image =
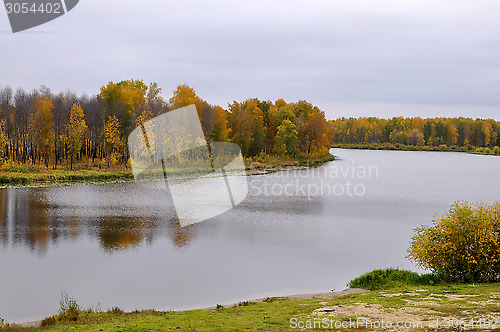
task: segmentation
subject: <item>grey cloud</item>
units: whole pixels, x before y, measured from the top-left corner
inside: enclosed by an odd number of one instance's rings
[[[81,3],[67,15],[38,29],[53,32],[44,34],[32,32],[17,36],[1,33],[3,50],[0,54],[0,62],[10,64],[0,69],[1,84],[30,89],[44,84],[56,91],[69,88],[78,92],[97,93],[100,86],[111,80],[115,81],[132,77],[158,82],[163,88],[167,99],[176,85],[186,82],[194,87],[203,98],[223,106],[232,101],[253,97],[272,99],[283,97],[290,100],[306,99],[315,104],[328,105],[335,103],[374,104],[372,111],[381,112],[380,105],[391,104],[487,106],[500,106],[500,95],[497,90],[500,82],[500,23],[497,18],[500,4],[494,1],[376,1],[275,1],[271,2],[199,1],[166,2],[162,1],[104,1],[89,0]],[[0,30],[6,30],[6,18],[0,14]]]

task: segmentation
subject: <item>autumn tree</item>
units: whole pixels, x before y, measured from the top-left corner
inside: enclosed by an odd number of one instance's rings
[[[208,114],[204,114],[204,121],[208,131],[207,139],[210,141],[216,141],[220,142],[227,141],[231,130],[228,126],[228,115],[226,110],[219,106],[212,106]]]
[[[284,154],[293,155],[296,153],[297,147],[298,137],[298,133],[296,129],[296,125],[291,121],[286,118],[278,128],[275,141],[275,149],[278,154]]]
[[[31,124],[33,139],[41,154],[41,160],[44,160],[46,167],[48,167],[49,160],[53,153],[54,140],[55,140],[53,117],[53,106],[52,102],[48,96],[43,97],[35,97],[35,112],[31,119]]]
[[[244,110],[241,103],[234,101],[229,107],[230,111],[229,124],[232,129],[230,138],[234,143],[238,144],[241,149],[244,156],[247,156],[251,142],[253,139],[253,133],[251,129],[252,119],[249,113]]]
[[[483,135],[484,139],[484,146],[488,147],[491,143],[492,129],[492,125],[488,122],[484,122],[482,126],[481,131]]]
[[[108,126],[107,121],[116,117],[120,125],[120,136],[121,144],[124,148],[120,149],[124,159],[127,159],[127,142],[129,133],[133,130],[138,123],[143,123],[154,116],[159,114],[154,114],[154,112],[158,113],[162,111],[164,104],[163,100],[159,95],[161,90],[155,82],[148,85],[141,80],[125,80],[117,83],[110,82],[108,85],[101,87],[99,97],[102,101],[105,115],[105,126]],[[111,127],[116,125],[112,123]]]
[[[240,146],[240,147],[244,156],[254,156],[258,154],[263,150],[265,142],[265,137],[266,129],[264,125],[264,119],[262,110],[258,106],[258,101],[255,99],[250,99],[242,103],[235,102],[230,105],[230,113],[229,122],[231,130],[231,140]]]
[[[143,125],[145,122],[162,113],[165,109],[165,103],[163,99],[160,95],[162,89],[158,87],[158,83],[153,82],[148,85],[148,88],[144,100],[140,104],[136,105],[136,125],[139,126]]]
[[[123,147],[123,142],[120,137],[121,137],[121,124],[119,120],[116,116],[109,116],[105,126],[105,139],[106,149],[108,157],[108,166],[110,162],[115,163],[119,158],[121,154]]]
[[[115,116],[120,122],[122,130],[122,135],[126,135],[128,132],[132,131],[135,125],[136,113],[138,107],[145,102],[145,95],[147,92],[147,86],[142,80],[127,80],[116,83],[111,82],[107,85],[100,88],[99,98],[103,101],[103,109],[107,120]]]
[[[153,114],[151,110],[147,109],[144,109],[141,114],[137,117],[136,122],[137,127],[143,126],[145,122],[146,122],[153,118]]]
[[[265,146],[265,137],[267,129],[265,126],[263,114],[262,110],[258,106],[253,104],[256,100],[245,103],[246,112],[249,112],[253,119],[252,124],[252,134],[253,138],[249,147],[249,155],[252,156],[257,155],[262,152]]]
[[[211,105],[196,94],[195,90],[186,84],[182,84],[177,87],[169,101],[170,107],[175,109],[191,105],[195,105],[205,136],[208,141],[227,141],[230,130],[228,127],[228,112],[219,106],[215,106]]]
[[[500,222],[499,218],[500,212],[500,203],[487,204],[483,203],[456,202],[445,215],[436,219],[432,226],[423,226],[416,229],[416,233],[411,241],[408,257],[420,267],[430,269],[440,277],[447,281],[462,282],[498,282],[500,278],[500,253],[499,238]]]
[[[316,110],[313,114],[310,119],[308,119],[303,127],[303,138],[307,152],[307,153],[311,153],[313,151],[321,152],[328,148],[328,139],[326,136],[326,131],[327,127],[323,112]]]
[[[458,131],[455,125],[451,121],[447,121],[446,125],[445,140],[446,144],[450,146],[453,146],[457,144],[458,140]]]
[[[3,162],[7,154],[8,144],[9,146],[9,140],[8,136],[6,132],[6,125],[5,120],[1,119],[0,120],[0,161]]]
[[[412,130],[408,132],[409,138],[409,144],[415,146],[420,146],[424,145],[424,138],[422,132],[417,129],[412,129]]]
[[[201,98],[197,96],[195,90],[186,84],[182,84],[177,87],[169,101],[172,107],[178,108],[187,106],[192,105],[196,105],[199,112],[199,114],[202,109],[198,109],[202,102]]]
[[[275,150],[275,138],[277,133],[278,127],[281,123],[279,118],[279,114],[278,108],[271,102],[269,106],[264,113],[264,118],[266,129],[266,133],[265,152],[270,153]]]
[[[80,104],[74,104],[70,112],[70,117],[69,122],[66,126],[66,130],[68,139],[67,141],[68,151],[71,161],[71,169],[73,169],[73,159],[78,157],[78,155],[82,146],[85,135],[87,128],[86,122],[84,118],[84,112]]]

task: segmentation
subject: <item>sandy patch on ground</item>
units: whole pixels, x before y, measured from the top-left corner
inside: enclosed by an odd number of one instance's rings
[[[352,318],[354,320],[363,319],[370,322],[391,322],[395,325],[399,322],[419,322],[418,328],[407,328],[394,326],[390,327],[371,329],[367,330],[386,331],[428,331],[434,322],[439,322],[439,329],[451,329],[450,324],[457,324],[452,327],[462,326],[459,330],[472,330],[479,331],[500,329],[500,313],[493,310],[484,314],[485,307],[493,305],[500,306],[498,294],[493,294],[490,299],[483,301],[475,301],[471,299],[479,295],[435,294],[431,294],[423,298],[419,298],[425,290],[418,290],[410,292],[388,294],[382,291],[380,295],[391,298],[400,297],[408,306],[398,308],[386,307],[380,304],[372,304],[364,302],[359,302],[347,305],[325,306],[313,311],[312,315],[320,319],[325,318],[343,320]],[[431,306],[437,308],[445,306],[452,308],[453,314],[430,309]],[[417,298],[410,299],[402,298],[408,296]],[[456,303],[456,301],[465,301],[465,303]],[[482,326],[477,325],[481,321]]]
[[[364,318],[376,321],[376,320],[381,321],[381,320],[394,322],[401,321],[417,321],[430,319],[432,317],[437,314],[437,312],[429,309],[412,307],[394,308],[385,308],[379,304],[357,303],[347,306],[333,306],[320,308],[314,311],[312,315],[322,316],[326,315],[340,317],[349,317]]]

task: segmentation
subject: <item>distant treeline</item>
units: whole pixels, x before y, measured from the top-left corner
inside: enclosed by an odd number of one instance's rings
[[[429,118],[423,119],[418,117],[414,118],[395,117],[391,119],[382,119],[373,117],[363,118],[343,118],[329,121],[332,143],[359,144],[389,143],[410,146],[448,147],[489,148],[500,146],[500,122],[491,119],[451,118]]]
[[[3,162],[34,163],[43,163],[47,166],[72,162],[84,158],[98,159],[123,163],[128,160],[127,137],[134,128],[158,115],[180,107],[195,104],[199,115],[206,138],[210,141],[232,141],[240,146],[245,157],[257,156],[262,153],[284,155],[327,155],[330,144],[329,128],[323,111],[305,101],[287,103],[282,98],[274,102],[251,99],[230,104],[227,109],[209,103],[199,97],[192,88],[186,85],[179,85],[167,102],[160,96],[161,90],[156,83],[147,84],[140,80],[127,80],[116,83],[111,82],[101,88],[99,94],[94,96],[79,96],[70,91],[54,94],[46,86],[30,92],[19,89],[15,91],[8,87],[0,88],[0,157]]]

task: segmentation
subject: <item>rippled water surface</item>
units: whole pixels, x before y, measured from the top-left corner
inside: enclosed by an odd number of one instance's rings
[[[117,306],[125,310],[142,309],[179,309],[204,307],[260,297],[343,289],[349,280],[370,269],[387,267],[416,268],[404,258],[414,227],[431,222],[435,214],[444,214],[455,200],[500,200],[500,157],[481,156],[453,153],[336,150],[337,160],[318,168],[248,177],[250,193],[244,202],[235,209],[220,216],[193,226],[181,228],[175,218],[175,210],[167,192],[157,183],[130,183],[43,188],[13,188],[0,190],[0,316],[10,322],[37,319],[57,312],[62,292],[74,297],[81,306],[107,309]]]

